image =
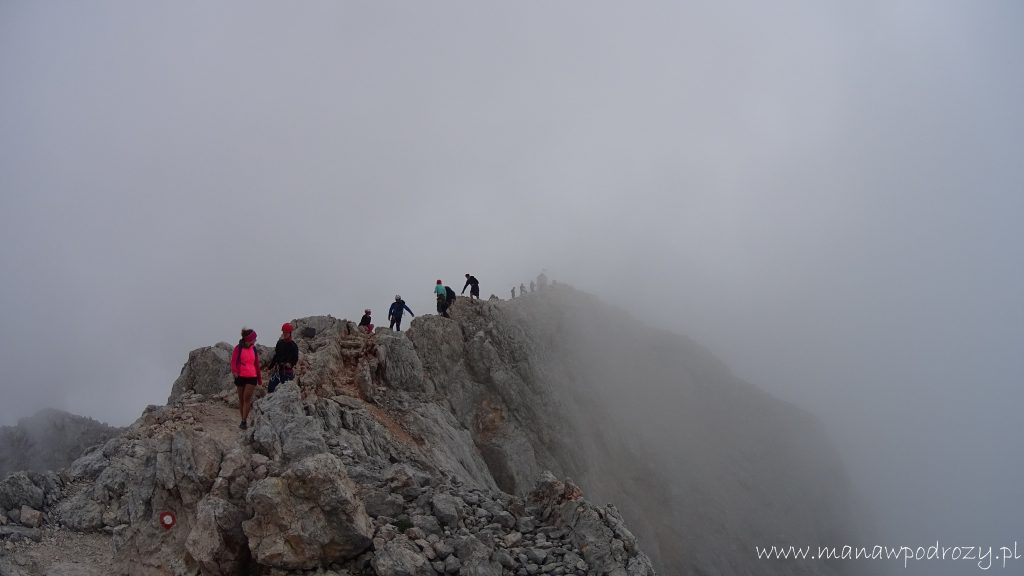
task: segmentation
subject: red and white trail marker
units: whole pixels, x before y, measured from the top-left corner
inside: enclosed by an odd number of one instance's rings
[[[168,512],[161,512],[159,516],[159,521],[161,526],[166,530],[168,530],[174,527],[176,523],[176,519],[175,515],[171,512],[167,511]]]

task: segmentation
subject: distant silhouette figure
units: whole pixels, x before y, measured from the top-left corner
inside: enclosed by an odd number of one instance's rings
[[[471,299],[475,298],[479,300],[480,294],[479,282],[476,277],[471,275],[467,273],[466,275],[465,273],[466,281],[461,293],[464,294],[466,287],[470,287],[470,297]]]
[[[533,281],[531,281],[530,286],[530,291],[532,294],[535,290],[535,282]]]
[[[520,295],[524,295],[527,293],[525,285],[521,283],[520,288]]]
[[[511,292],[511,298],[514,299],[516,298],[516,291],[515,287],[512,287]]]

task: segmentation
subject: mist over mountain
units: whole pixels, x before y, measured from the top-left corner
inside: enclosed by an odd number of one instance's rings
[[[92,419],[53,409],[45,409],[32,416],[20,419],[15,426],[0,426],[0,475],[22,470],[43,471],[60,469],[67,466],[87,449],[104,443],[111,438],[121,433],[123,429],[110,426]]]
[[[390,576],[443,573],[503,575],[546,573],[641,576],[645,574],[840,574],[853,567],[823,562],[758,560],[754,546],[835,544],[861,537],[856,501],[836,453],[812,416],[736,378],[717,358],[688,338],[644,326],[586,293],[561,285],[508,301],[458,299],[449,318],[419,315],[404,334],[381,328],[369,336],[350,323],[325,316],[294,320],[299,348],[298,380],[256,401],[250,431],[237,430],[237,399],[227,364],[231,345],[221,344],[192,351],[165,407],[152,406],[127,430],[57,474],[14,474],[0,482],[0,505],[19,526],[3,533],[18,543],[10,555],[29,568],[11,574],[43,574],[72,560],[53,543],[77,542],[89,548],[87,567],[127,574],[297,574],[317,568],[339,574]],[[153,520],[166,510],[177,515],[176,527],[164,530]]]

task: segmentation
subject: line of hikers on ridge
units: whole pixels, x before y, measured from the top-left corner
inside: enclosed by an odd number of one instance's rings
[[[289,321],[281,325],[281,335],[275,347],[274,355],[268,364],[262,366],[256,346],[257,333],[251,328],[242,328],[240,340],[233,350],[230,359],[230,366],[238,395],[241,420],[238,428],[245,431],[256,387],[262,385],[262,370],[272,371],[267,392],[273,394],[279,384],[293,380],[295,375],[294,369],[299,359],[299,349],[292,337],[294,328]],[[438,314],[450,319],[448,311],[456,298],[455,292],[438,278],[435,287]],[[400,332],[402,319],[405,311],[415,318],[415,315],[399,294],[389,308],[390,329]],[[472,275],[467,273],[462,295],[470,287],[470,298],[479,300],[480,295],[479,281]],[[365,309],[359,324],[360,329],[368,333],[373,333],[372,309]]]
[[[542,290],[546,288],[548,284],[548,278],[543,272],[538,275],[536,283],[532,280],[530,281],[529,288],[529,293],[532,293],[538,289]],[[520,297],[527,295],[527,286],[522,282],[519,287],[519,293]],[[516,299],[516,287],[513,286],[511,290],[511,298]],[[553,286],[556,282],[551,282]]]

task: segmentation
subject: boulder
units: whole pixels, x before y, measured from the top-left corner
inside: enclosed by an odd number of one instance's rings
[[[249,540],[251,552],[259,564],[283,569],[311,569],[333,563],[339,563],[354,558],[371,545],[372,525],[361,503],[354,495],[355,490],[341,461],[331,454],[316,454],[295,463],[281,476],[263,479],[252,485],[245,499],[256,514],[243,523],[244,531]]]
[[[230,356],[233,349],[232,345],[222,341],[216,345],[201,348],[191,351],[178,379],[173,384],[168,404],[173,404],[189,393],[212,396],[233,388],[233,378],[230,371]]]
[[[250,557],[248,543],[242,528],[242,523],[246,518],[245,511],[229,502],[217,497],[207,496],[200,501],[196,510],[196,521],[186,540],[186,549],[201,568],[204,575],[211,576],[227,576],[242,573],[244,568]]]
[[[313,417],[306,415],[298,386],[293,382],[287,382],[278,387],[276,392],[257,401],[254,406],[250,436],[253,447],[256,451],[272,459],[288,463],[316,454],[327,452],[327,446],[322,435],[320,423]]]
[[[378,576],[436,576],[436,572],[427,558],[413,542],[403,535],[399,535],[384,544],[381,549],[377,550],[372,561],[373,568]]]

